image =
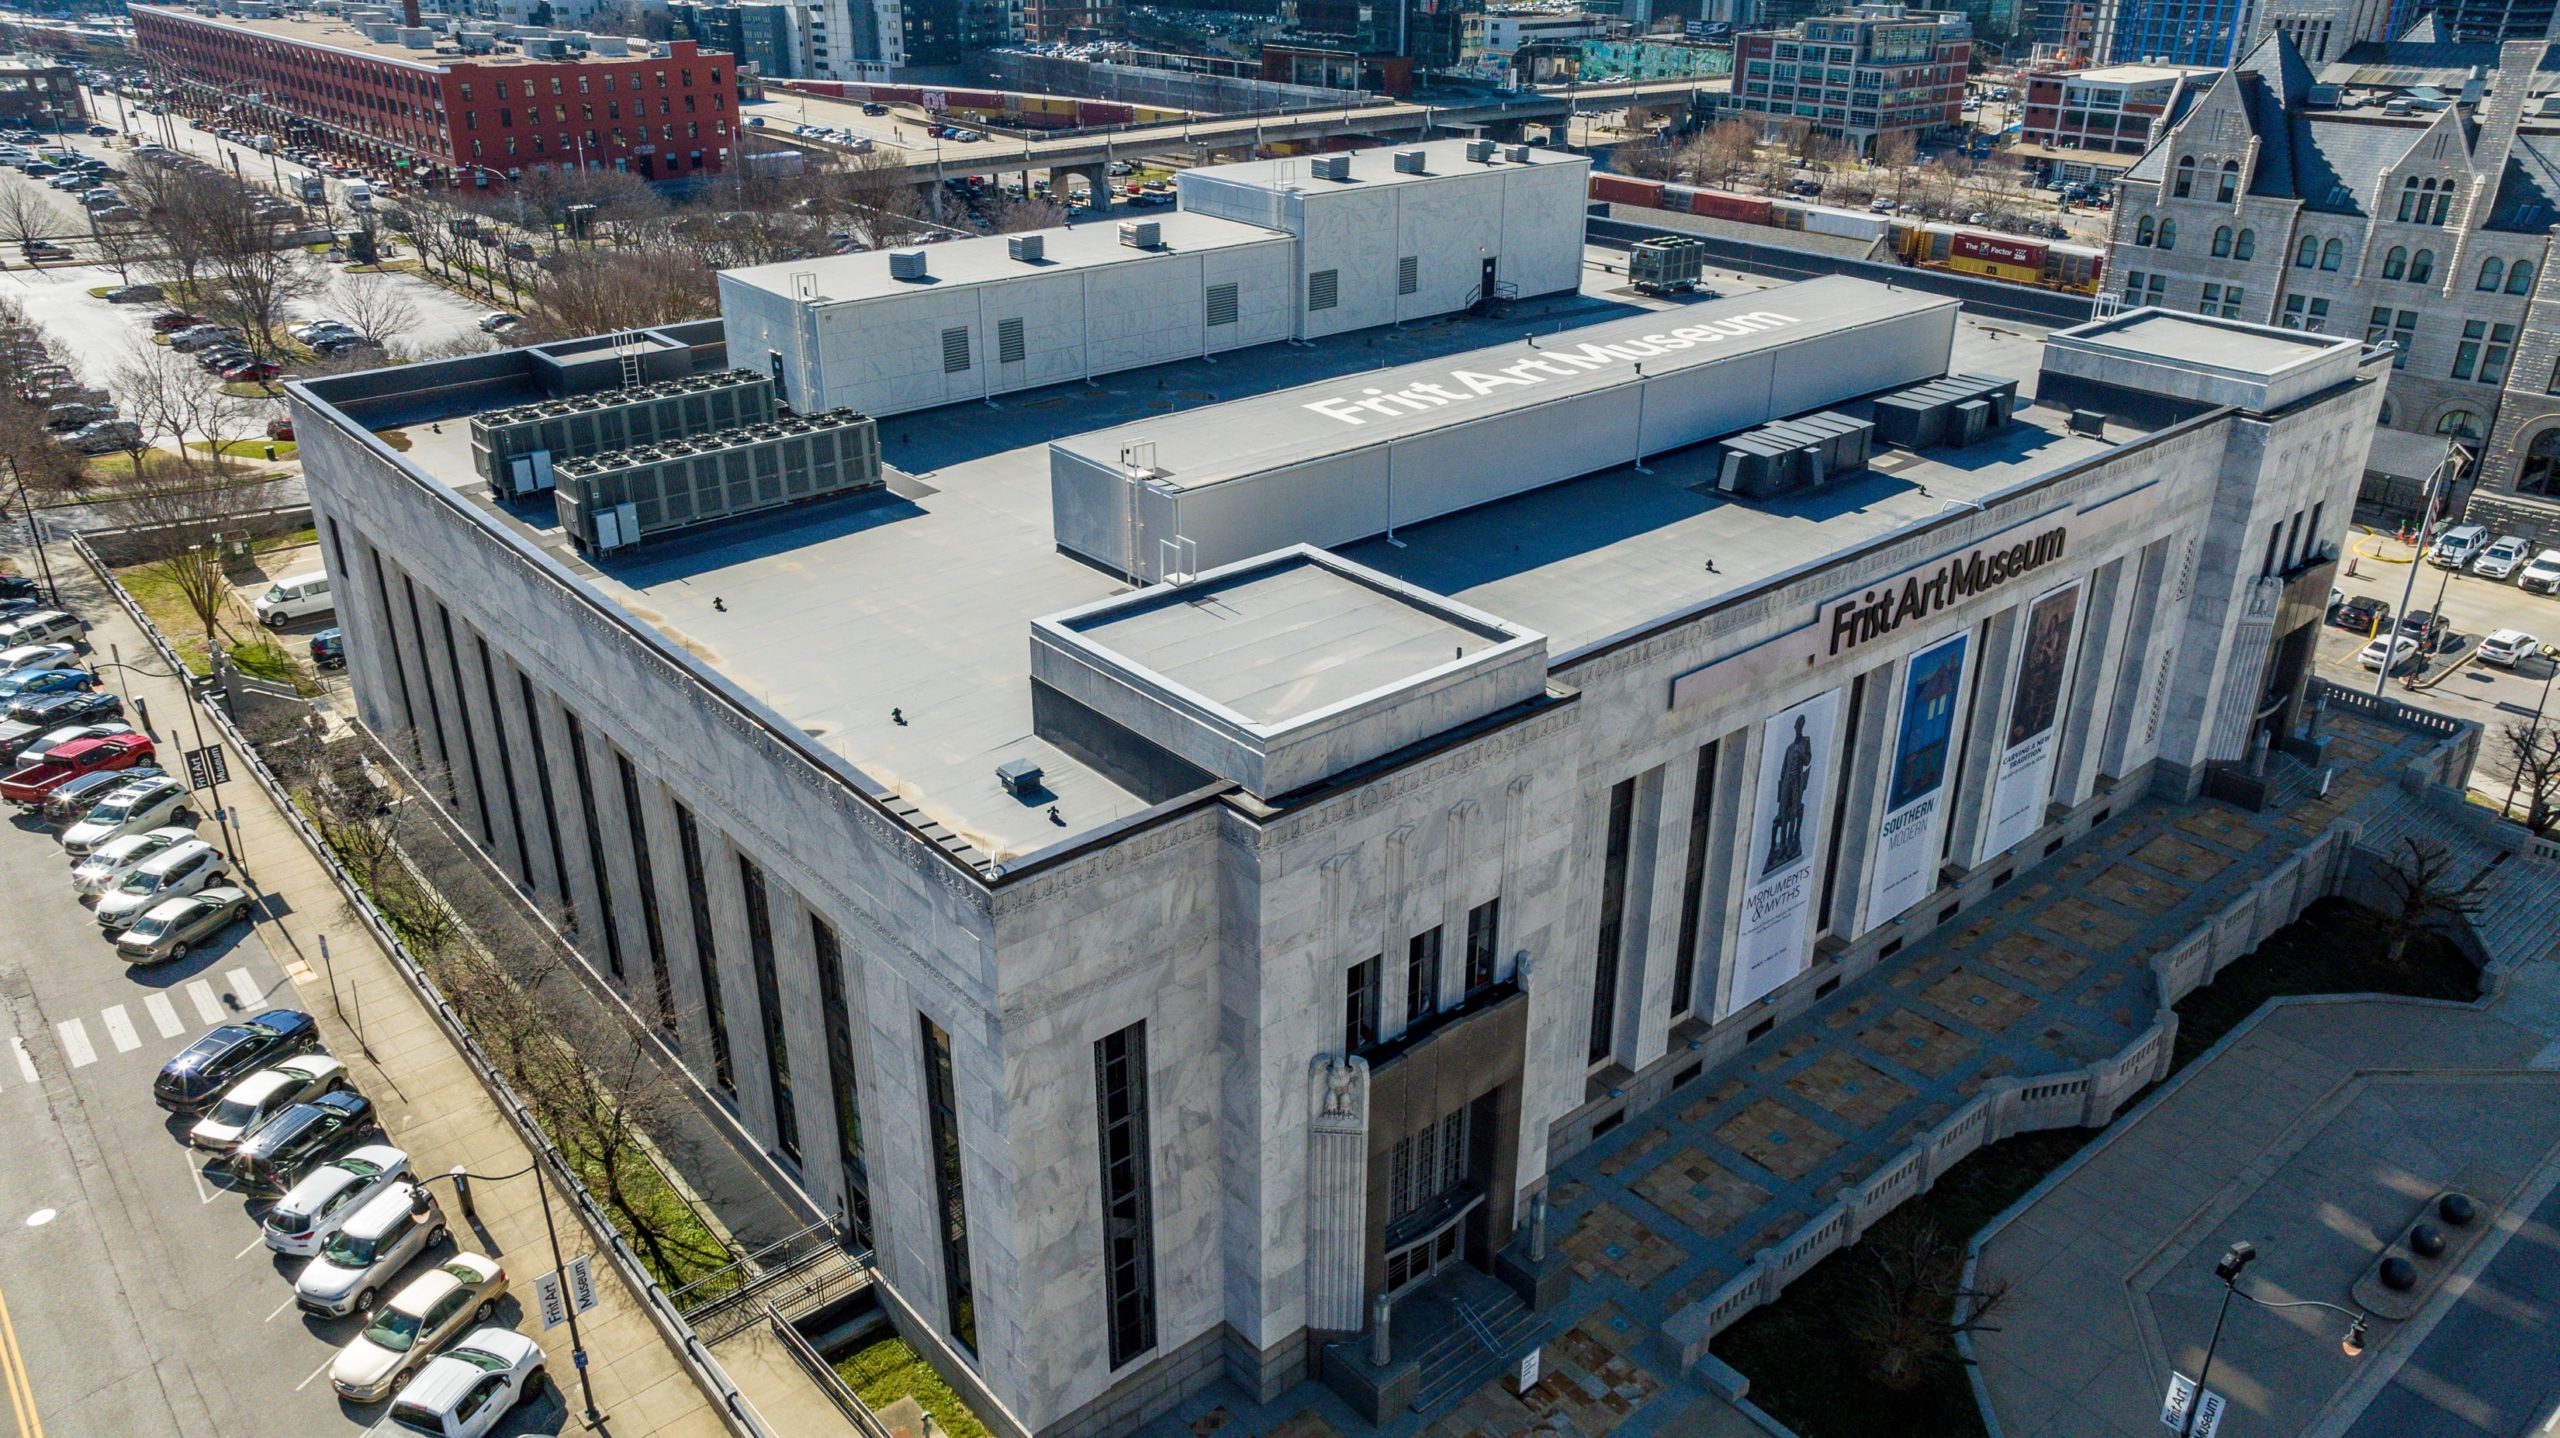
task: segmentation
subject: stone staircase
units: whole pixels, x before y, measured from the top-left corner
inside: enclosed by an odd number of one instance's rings
[[[2530,832],[2495,817],[2446,788],[2391,785],[2371,794],[2352,814],[2361,829],[2359,846],[2388,860],[2406,854],[2409,840],[2449,850],[2454,860],[2450,881],[2458,884],[2485,874],[2470,927],[2493,974],[2544,958],[2560,940],[2560,863],[2538,853]]]
[[[1507,1286],[1467,1269],[1451,1274],[1458,1282],[1443,1282],[1397,1305],[1397,1325],[1423,1344],[1416,1357],[1420,1385],[1411,1410],[1426,1417],[1438,1415],[1509,1368],[1532,1347],[1538,1318]]]

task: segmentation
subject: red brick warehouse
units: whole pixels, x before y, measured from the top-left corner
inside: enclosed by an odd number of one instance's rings
[[[220,104],[248,100],[265,110],[270,128],[397,170],[426,184],[489,185],[544,167],[626,170],[650,180],[691,179],[725,169],[735,149],[736,83],[731,55],[700,51],[695,41],[627,42],[630,53],[543,57],[508,48],[468,54],[453,40],[425,29],[324,18],[239,19],[138,4],[130,8],[140,51]]]

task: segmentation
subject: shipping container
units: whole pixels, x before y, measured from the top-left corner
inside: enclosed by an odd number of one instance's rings
[[[1596,172],[1590,176],[1589,193],[1592,200],[1657,208],[1662,208],[1663,188],[1660,182]]]
[[[1774,218],[1774,204],[1768,197],[1750,196],[1712,189],[1700,189],[1693,192],[1689,207],[1691,213],[1738,222],[1759,225],[1770,225]]]
[[[1889,216],[1781,199],[1772,202],[1775,223],[1780,227],[1853,239],[1870,241],[1887,237],[1892,232],[1893,222]]]

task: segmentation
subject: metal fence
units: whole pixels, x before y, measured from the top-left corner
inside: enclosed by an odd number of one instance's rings
[[[524,1143],[565,1194],[614,1269],[641,1299],[644,1310],[696,1383],[705,1391],[737,1438],[778,1438],[732,1381],[661,1285],[651,1276],[581,1180],[498,1071],[433,980],[301,814],[288,791],[218,705],[199,706],[332,879],[356,915],[424,1003]],[[174,649],[82,537],[74,534],[71,541],[81,557],[175,673],[187,672]]]

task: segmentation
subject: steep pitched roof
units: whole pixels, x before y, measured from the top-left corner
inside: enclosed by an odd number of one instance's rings
[[[2560,223],[2560,135],[2522,131],[2510,153],[2486,226],[2490,230],[2541,235]]]
[[[2425,131],[2416,125],[2355,116],[2327,115],[2296,120],[2297,195],[2310,211],[2369,217],[2384,174],[2400,161]]]

